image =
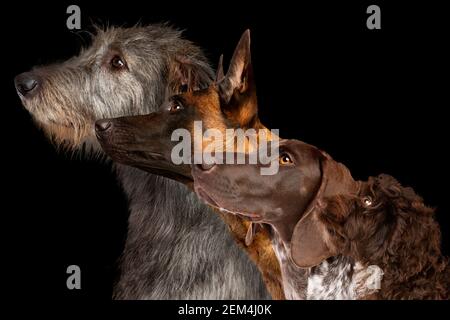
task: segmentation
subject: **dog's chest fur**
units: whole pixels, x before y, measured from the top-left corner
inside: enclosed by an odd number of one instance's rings
[[[274,231],[273,243],[274,251],[280,264],[281,273],[282,273],[283,286],[286,299],[291,300],[303,300],[307,299],[306,292],[307,294],[308,276],[308,270],[306,269],[299,268],[292,263],[289,258],[288,253],[289,253],[284,244],[281,240]]]
[[[274,250],[280,263],[286,299],[329,300],[353,300],[362,299],[374,293],[379,289],[383,272],[378,266],[372,266],[364,267],[359,262],[355,263],[349,258],[341,256],[331,258],[323,262],[318,266],[309,269],[299,268],[289,259],[289,250],[279,237],[274,235],[273,240]]]
[[[377,292],[380,288],[383,272],[378,266],[372,265],[365,267],[358,262],[354,263],[351,259],[341,256],[337,256],[329,259],[323,262],[318,266],[310,269],[308,278],[307,295],[307,299],[316,300],[354,300],[363,299]]]

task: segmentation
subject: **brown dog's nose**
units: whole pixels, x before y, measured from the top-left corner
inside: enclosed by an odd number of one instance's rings
[[[95,130],[98,132],[102,132],[106,131],[111,128],[112,128],[112,122],[109,120],[103,119],[105,120],[100,120],[96,121],[95,126]]]
[[[35,93],[37,92],[37,88],[39,87],[39,80],[38,76],[31,72],[27,72],[17,75],[14,80],[16,89],[19,93],[21,95],[24,97],[30,97]]]

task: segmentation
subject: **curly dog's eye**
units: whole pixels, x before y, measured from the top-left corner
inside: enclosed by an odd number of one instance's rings
[[[373,201],[371,197],[367,196],[363,198],[362,197],[362,202],[363,206],[367,208],[372,206],[373,205]]]

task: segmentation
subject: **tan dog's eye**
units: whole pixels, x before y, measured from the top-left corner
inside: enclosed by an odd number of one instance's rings
[[[279,162],[281,165],[285,165],[292,164],[293,162],[289,155],[286,153],[282,153],[279,158]]]
[[[171,113],[175,113],[183,109],[183,106],[181,104],[177,103],[173,103],[170,108],[169,110]]]

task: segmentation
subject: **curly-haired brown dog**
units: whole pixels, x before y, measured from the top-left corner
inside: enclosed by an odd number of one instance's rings
[[[388,175],[381,175],[361,184],[361,189],[356,197],[349,195],[340,196],[324,200],[325,207],[318,215],[320,221],[327,231],[328,243],[332,244],[338,252],[351,257],[365,265],[378,265],[384,272],[381,288],[375,296],[380,299],[449,299],[450,289],[450,270],[448,264],[448,259],[442,256],[440,246],[440,229],[433,217],[435,211],[423,204],[423,200],[410,187],[403,187],[392,177]]]
[[[433,217],[434,210],[425,206],[421,198],[410,188],[404,188],[392,177],[385,175],[370,179],[366,182],[355,181],[346,167],[332,159],[329,155],[310,145],[294,140],[285,140],[280,143],[279,172],[274,176],[261,176],[257,165],[238,165],[192,166],[196,192],[211,205],[245,216],[256,223],[268,223],[271,227],[275,250],[280,261],[285,289],[291,288],[292,294],[286,293],[294,298],[301,292],[299,273],[306,268],[308,272],[307,299],[448,299],[450,278],[447,258],[443,257],[440,250],[440,229]]]

